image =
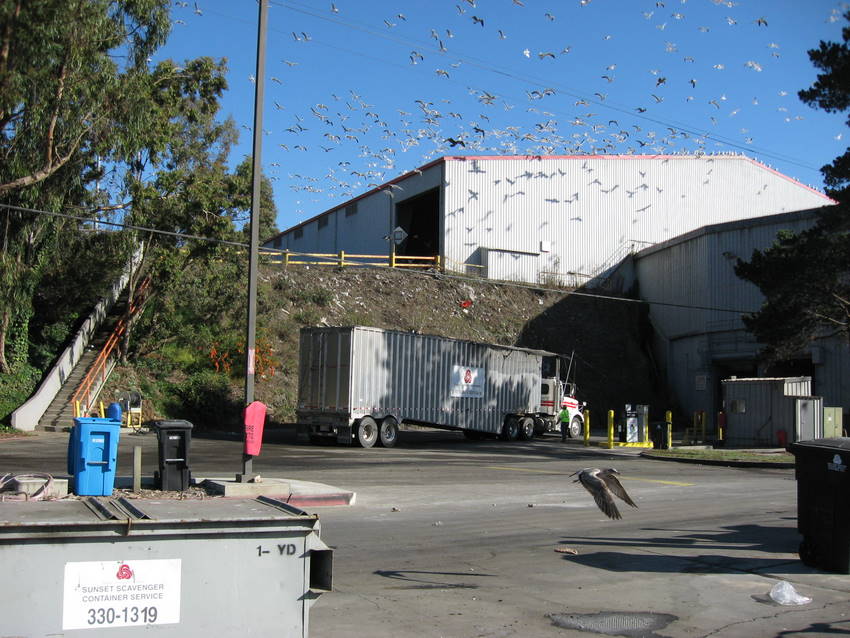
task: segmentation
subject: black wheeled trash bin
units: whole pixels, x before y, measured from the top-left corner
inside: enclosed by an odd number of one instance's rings
[[[807,565],[831,572],[850,573],[850,438],[840,437],[809,440],[792,443],[787,450],[795,455],[795,474],[797,482],[798,510],[798,530],[803,538],[799,548],[800,559]]]
[[[166,491],[185,491],[189,486],[191,478],[189,463],[192,423],[184,420],[155,420],[152,425],[156,430],[158,439],[159,463],[159,471],[155,473],[155,479],[158,489]]]

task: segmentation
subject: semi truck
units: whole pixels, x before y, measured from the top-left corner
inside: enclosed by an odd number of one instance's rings
[[[583,429],[585,405],[576,398],[574,384],[565,382],[569,367],[564,356],[546,351],[468,341],[425,334],[359,326],[302,328],[300,335],[298,403],[296,410],[297,422],[313,443],[332,441],[370,448],[374,446],[393,447],[398,439],[399,426],[405,424],[461,431],[470,440],[496,436],[506,441],[525,440],[551,432],[561,432],[558,415],[563,407],[569,411],[568,436],[577,438]]]

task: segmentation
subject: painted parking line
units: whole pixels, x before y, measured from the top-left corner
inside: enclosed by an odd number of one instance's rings
[[[531,473],[567,476],[572,475],[565,472],[561,472],[546,470],[523,468],[519,468],[503,466],[486,466],[487,469],[491,469]],[[671,481],[630,477],[619,475],[620,480],[637,481],[642,482],[676,486],[694,486],[694,483]]]
[[[618,478],[622,480],[643,482],[659,484],[677,486],[694,486],[697,484],[693,483],[672,481],[649,479],[637,478],[624,476],[620,475]]]

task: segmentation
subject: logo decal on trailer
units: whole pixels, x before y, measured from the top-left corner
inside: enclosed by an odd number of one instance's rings
[[[485,370],[481,368],[454,365],[452,369],[450,393],[450,397],[479,398],[483,398],[484,394],[484,387],[486,376]]]

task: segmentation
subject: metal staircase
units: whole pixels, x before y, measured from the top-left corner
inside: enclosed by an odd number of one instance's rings
[[[114,310],[106,317],[103,324],[86,349],[41,418],[35,430],[48,431],[61,431],[68,430],[73,425],[74,409],[72,398],[82,383],[112,332],[117,321],[123,316],[125,304],[121,304],[121,308]]]

